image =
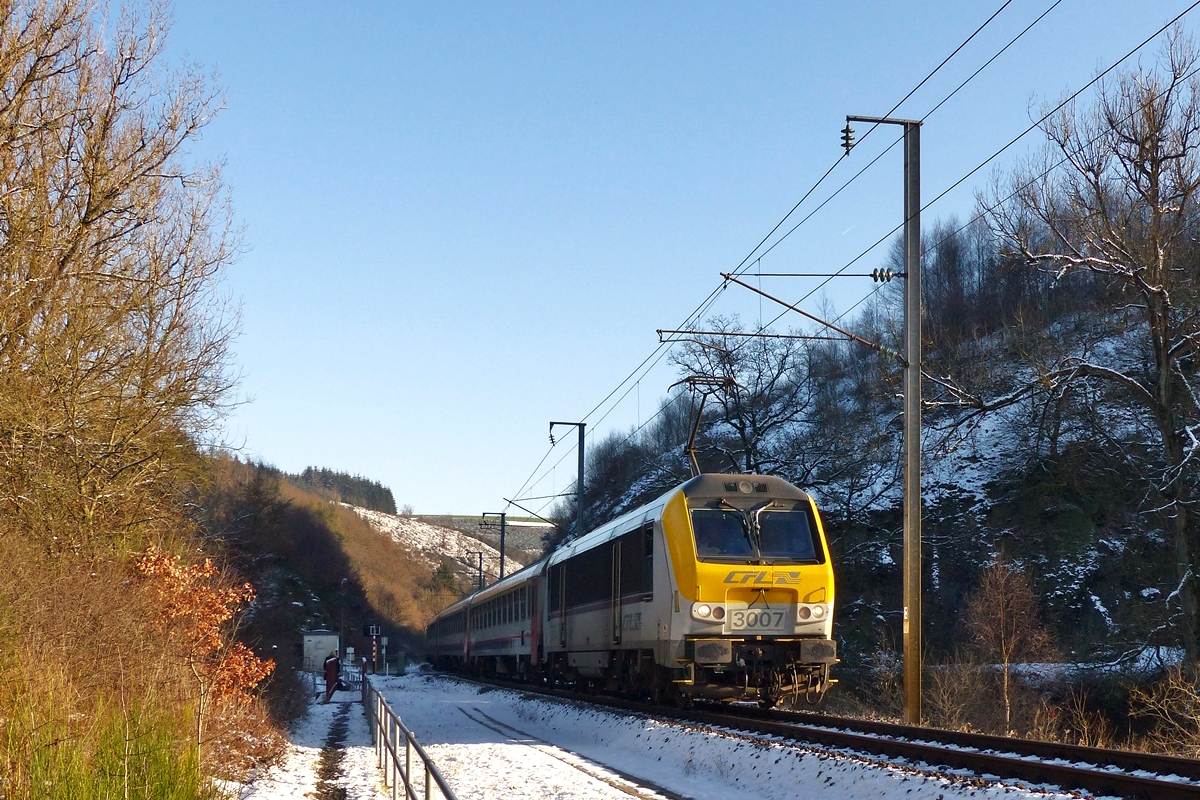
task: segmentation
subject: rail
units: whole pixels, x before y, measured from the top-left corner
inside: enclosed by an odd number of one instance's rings
[[[587,696],[586,702],[683,722],[713,725],[784,739],[855,750],[909,761],[1044,784],[1055,784],[1067,789],[1083,789],[1102,795],[1151,800],[1200,800],[1200,762],[1191,759],[965,733],[796,712],[768,712],[736,706],[717,710],[703,706],[687,709],[670,708],[606,695]],[[468,681],[580,702],[580,694],[563,689],[475,677]]]
[[[362,703],[366,713],[377,755],[378,766],[383,771],[385,789],[390,787],[392,800],[397,800],[398,785],[404,785],[404,800],[417,800],[418,794],[412,784],[413,752],[417,754],[424,771],[424,792],[420,800],[432,800],[432,786],[436,784],[444,800],[457,800],[456,796],[412,732],[407,729],[381,693],[372,686],[368,677],[362,674]],[[401,738],[403,742],[403,769],[401,765]]]

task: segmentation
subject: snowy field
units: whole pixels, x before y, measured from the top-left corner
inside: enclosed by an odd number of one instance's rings
[[[598,709],[588,705],[489,688],[426,672],[410,672],[404,676],[372,680],[428,752],[460,800],[491,798],[601,798],[682,798],[726,800],[731,797],[778,798],[814,797],[854,799],[881,798],[1037,798],[1078,797],[1073,793],[1034,790],[996,781],[984,781],[926,769],[892,764],[870,755],[780,743],[766,744],[739,734],[660,722],[636,715]]]

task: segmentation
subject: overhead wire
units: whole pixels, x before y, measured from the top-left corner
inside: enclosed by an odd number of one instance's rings
[[[620,442],[621,446],[625,445],[648,425],[660,416],[673,404],[687,393],[679,391],[665,404],[661,406],[658,412],[637,427]],[[833,319],[835,324],[840,322],[857,307],[881,290],[887,284],[878,284],[873,290]]]
[[[903,134],[896,139],[816,207],[810,211],[790,229],[758,257],[760,258],[768,254],[823,208],[866,171],[872,167],[903,140]],[[1053,3],[982,65],[956,87],[922,117],[922,122],[939,109],[1027,33],[1064,0],[1057,0]],[[876,122],[859,140],[859,145],[870,132],[881,125]],[[897,103],[884,117],[889,116],[901,105]],[[906,99],[914,93],[910,92]]]
[[[1006,8],[1011,4],[1012,0],[1007,0],[921,80],[902,98],[882,116],[888,117],[909,99],[981,32]],[[754,258],[758,250],[786,221],[822,183],[847,154],[842,154],[826,172],[801,198],[792,208],[752,250],[732,272],[740,275],[741,268]],[[822,207],[838,194],[848,185],[858,178],[866,169],[881,158],[882,154],[853,176],[820,205],[817,210]],[[881,123],[875,123],[858,139],[861,144]],[[793,230],[801,225],[814,212],[810,212]],[[772,245],[768,250],[758,256],[758,260],[776,246]],[[892,149],[899,139],[883,152]],[[786,238],[787,234],[780,239]],[[1057,0],[1056,4],[1062,0]]]
[[[584,417],[583,422],[588,419],[627,383],[641,372],[643,377],[658,364],[673,345],[673,341],[663,341],[620,383]],[[754,257],[757,251],[812,194],[834,170],[846,155],[844,154],[835,161],[771,230],[747,255],[734,270],[734,274],[741,274]],[[971,41],[1010,4],[1012,0],[1007,0],[996,11],[898,102],[884,116],[890,115],[917,91]],[[832,196],[824,201],[780,239],[785,238],[808,220],[811,216],[879,160],[889,150],[902,140],[902,137],[895,141],[884,151],[842,185]],[[712,290],[699,306],[690,313],[681,327],[687,327],[700,319],[707,311],[727,286],[725,282]],[[554,449],[553,444],[526,479],[518,494],[546,479],[544,474],[536,480],[533,479]],[[594,425],[598,425],[621,403],[631,390],[627,389]],[[554,464],[552,469],[573,453],[578,444],[572,444]],[[1000,52],[1007,50],[1017,38],[1021,36],[1049,12],[1049,8]],[[970,77],[956,88],[955,93],[984,68],[980,67]],[[860,144],[879,125],[875,124],[859,139]],[[780,242],[776,241],[766,252],[770,252]],[[998,57],[998,53],[983,66],[985,67]],[[759,262],[765,253],[758,256],[754,263]],[[642,370],[648,362],[649,368]],[[647,423],[659,415],[655,414]],[[1055,6],[1062,0],[1056,0]],[[639,425],[638,431],[645,425]]]
[[[1070,95],[998,150],[921,207],[921,211],[925,211],[939,201],[981,169],[1001,155],[1060,110],[1078,97],[1188,14],[1200,4],[1200,0],[1195,1],[1173,18],[1075,92]],[[922,122],[926,120],[975,77],[1063,1],[1056,0],[1048,8],[999,51],[920,118]],[[824,280],[793,305],[805,301],[826,284],[835,276],[843,274],[845,270],[874,250],[904,226],[902,222],[842,267]],[[881,283],[840,314],[835,321],[839,321],[879,292],[886,284]],[[667,403],[654,415],[636,428],[622,443],[626,443],[666,410],[672,403]],[[944,241],[969,226],[981,214],[976,214],[967,222],[940,240]],[[1065,157],[1042,173],[1041,178],[1065,162]],[[1011,198],[1021,190],[1019,188],[1004,199],[992,205],[991,210]],[[788,312],[784,311],[779,314],[761,330],[775,323]],[[1185,76],[1185,80],[1200,73],[1200,66]],[[735,351],[747,343],[744,342],[736,347]],[[680,392],[671,402],[682,396]],[[871,164],[878,160],[878,156]],[[780,242],[776,242],[771,249]]]
[[[761,254],[755,259],[756,253],[824,182],[848,154],[844,153],[835,160],[797,202],[746,256],[731,273],[740,274],[748,268],[748,264],[761,259]],[[672,347],[672,341],[661,341],[650,354],[644,359],[611,391],[582,418],[581,422],[589,419],[628,383],[640,373],[647,374],[660,362],[666,351]],[[892,113],[908,100],[1011,4],[1012,0],[1006,1],[994,12],[887,112],[885,117]],[[702,317],[726,288],[726,282],[722,282],[710,292],[692,312],[688,314],[680,328],[686,328]],[[541,458],[514,496],[518,496],[527,489],[543,480],[545,475],[533,480],[556,446],[552,445]],[[817,211],[882,157],[882,153],[869,164],[854,175],[819,206]],[[592,425],[599,425],[630,392],[628,388],[609,409]],[[810,218],[814,210],[788,232],[780,241]],[[861,144],[879,124],[875,124],[859,138]],[[571,445],[556,464],[566,459],[577,445]],[[899,139],[883,152],[894,147]],[[778,245],[777,241],[766,252]],[[1062,0],[1056,0],[1056,5]]]
[[[1072,102],[1123,63],[1200,5],[1200,0],[1195,0],[1185,9],[1073,93],[1064,99],[1000,148],[947,187],[931,200],[921,206],[920,211],[924,212],[1040,126],[1053,115]],[[832,280],[881,245],[904,226],[901,222],[840,268],[820,282],[793,305],[797,305],[808,299]],[[768,323],[767,328],[787,314],[786,310],[777,315]],[[940,103],[922,118],[922,122],[941,106]],[[1048,174],[1053,168],[1042,174]]]

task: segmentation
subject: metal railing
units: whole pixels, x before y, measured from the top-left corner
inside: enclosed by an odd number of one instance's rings
[[[390,788],[392,800],[396,800],[398,787],[403,784],[405,800],[418,800],[418,794],[412,784],[413,754],[415,750],[423,769],[424,792],[420,800],[432,800],[432,788],[435,783],[445,800],[457,800],[456,796],[412,732],[408,730],[380,692],[375,689],[365,674],[362,678],[362,701],[376,750],[379,769],[383,771],[385,788]],[[403,741],[403,764],[401,764],[401,741]]]

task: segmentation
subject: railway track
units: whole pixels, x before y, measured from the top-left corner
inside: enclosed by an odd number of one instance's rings
[[[1114,796],[1152,800],[1200,800],[1200,760],[944,730],[807,713],[739,707],[675,709],[608,695],[585,695],[559,688],[471,678],[481,684],[635,712],[656,718],[717,727],[796,742],[848,749],[892,759],[903,759],[906,765],[967,770],[980,776],[990,776]]]

